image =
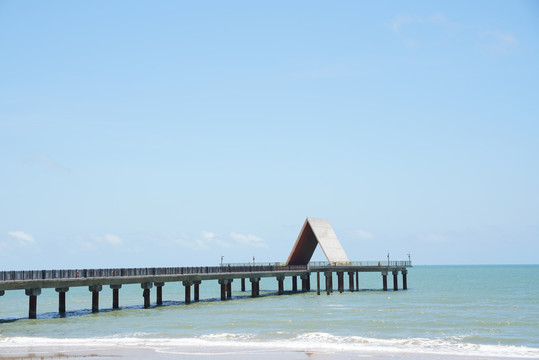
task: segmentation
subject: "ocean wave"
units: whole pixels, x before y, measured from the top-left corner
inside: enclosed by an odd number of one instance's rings
[[[420,354],[466,356],[525,358],[539,358],[539,348],[519,346],[474,344],[463,342],[463,337],[383,339],[354,336],[338,336],[321,332],[301,333],[292,338],[275,340],[271,339],[262,340],[256,334],[241,334],[223,333],[209,334],[196,337],[176,338],[150,338],[146,333],[135,333],[128,336],[116,336],[104,338],[59,339],[40,337],[0,337],[0,347],[6,349],[10,348],[39,347],[53,347],[69,349],[86,347],[90,348],[103,347],[132,347],[149,348],[161,353],[182,354],[199,354],[203,350],[215,354],[237,352],[262,351],[272,352],[285,351],[297,351],[334,353],[383,354]]]

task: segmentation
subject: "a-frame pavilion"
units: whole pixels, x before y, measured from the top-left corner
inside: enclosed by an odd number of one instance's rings
[[[313,218],[307,218],[296,241],[287,261],[285,265],[307,265],[309,262],[318,244],[319,244],[327,259],[331,264],[340,263],[347,263],[349,260],[335,233],[328,220]]]

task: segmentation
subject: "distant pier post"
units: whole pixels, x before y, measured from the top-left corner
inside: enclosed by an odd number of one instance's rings
[[[352,292],[354,291],[354,272],[352,271],[353,272],[348,272],[349,282],[349,291]]]
[[[36,319],[37,315],[37,298],[41,293],[41,289],[39,288],[33,288],[31,289],[25,289],[25,294],[30,297],[29,298],[29,319]]]
[[[403,290],[407,290],[407,275],[408,271],[407,270],[403,270],[401,271],[402,275],[403,289]]]
[[[185,294],[184,298],[185,304],[190,304],[191,302],[191,288],[192,282],[187,280],[188,281],[183,281],[183,283],[185,290]]]
[[[194,282],[193,280],[194,288],[194,301],[197,302],[199,301],[199,287],[201,283],[201,280],[195,280]]]
[[[156,288],[156,304],[158,305],[162,305],[163,301],[162,300],[162,287],[166,284],[163,282],[155,282],[154,284]]]
[[[387,275],[388,275],[387,271],[383,271],[382,273],[383,283],[383,290],[386,291],[387,291]]]
[[[250,279],[252,291],[252,297],[258,297],[259,295],[259,287],[260,277],[254,277]]]
[[[297,276],[292,276],[292,291],[297,292]]]
[[[112,308],[115,309],[119,309],[119,289],[123,286],[120,284],[111,284],[110,287],[113,291]]]
[[[285,277],[284,275],[280,275],[276,277],[276,278],[278,282],[278,295],[283,295],[284,293],[284,281]]]
[[[360,272],[356,271],[356,291],[357,291],[361,290],[359,288],[359,273]]]
[[[66,293],[69,289],[69,287],[65,287],[61,288],[55,288],[55,291],[58,292],[59,300],[59,313],[61,314],[65,314],[66,310]]]
[[[398,291],[398,271],[394,271],[392,272],[393,276],[393,283],[394,291]]]
[[[92,313],[96,313],[99,312],[99,293],[102,289],[102,285],[98,284],[94,284],[96,285],[90,285],[89,287],[89,291],[92,292]]]
[[[338,289],[339,293],[342,293],[344,290],[344,272],[340,271],[338,273],[337,271],[338,281]]]
[[[324,273],[325,277],[325,284],[327,295],[330,295],[331,291],[331,281],[332,273],[331,271],[327,271]]]
[[[308,274],[303,274],[301,275],[302,285],[302,292],[306,292],[310,290],[309,289],[310,273],[306,273]]]
[[[233,279],[229,279],[227,285],[226,284],[227,299],[231,299],[232,297],[232,285]]]
[[[246,291],[245,280],[245,278],[241,278],[241,291],[244,292]]]
[[[317,295],[320,295],[320,289],[321,291],[320,282],[320,272],[317,272]]]
[[[153,283],[151,282],[147,282],[145,283],[141,283],[141,288],[143,289],[144,307],[145,308],[149,308],[150,306],[150,290],[153,286]]]
[[[220,285],[221,301],[227,300],[226,299],[226,285],[228,281],[228,279],[219,279],[218,282]]]

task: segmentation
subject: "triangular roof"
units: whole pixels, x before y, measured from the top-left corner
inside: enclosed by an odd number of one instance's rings
[[[343,249],[334,231],[328,221],[324,219],[307,218],[286,263],[288,265],[307,265],[319,243],[327,259],[330,263],[337,262],[349,262],[348,258]]]

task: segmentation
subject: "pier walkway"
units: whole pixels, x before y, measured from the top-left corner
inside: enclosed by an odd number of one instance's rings
[[[17,271],[0,271],[0,296],[11,290],[24,290],[29,299],[29,318],[37,318],[37,298],[43,289],[55,289],[59,297],[59,314],[66,313],[66,294],[71,287],[87,286],[92,295],[92,312],[99,312],[99,292],[107,285],[113,292],[113,309],[119,309],[119,289],[125,284],[140,284],[143,294],[145,308],[150,308],[150,289],[156,287],[156,305],[162,305],[162,288],[169,282],[181,282],[185,289],[185,304],[191,303],[191,287],[194,287],[193,301],[199,301],[199,286],[202,281],[217,281],[221,288],[221,300],[231,299],[232,294],[231,285],[234,280],[241,281],[241,290],[245,291],[247,279],[251,285],[251,297],[259,297],[259,282],[261,278],[274,277],[277,281],[278,287],[277,294],[284,294],[284,277],[292,277],[292,291],[298,291],[298,277],[301,281],[301,292],[311,291],[311,273],[317,273],[317,294],[321,293],[320,273],[324,275],[324,289],[327,294],[333,293],[333,273],[337,275],[337,290],[341,292],[345,291],[344,275],[348,275],[348,291],[359,291],[359,272],[381,272],[383,290],[388,291],[387,278],[389,274],[393,274],[393,290],[398,291],[398,273],[402,273],[402,289],[407,290],[407,268],[412,266],[410,261],[364,261],[342,263],[314,262],[307,265],[281,265],[277,263],[261,264],[224,264],[220,266],[206,267],[129,268],[61,270]]]

